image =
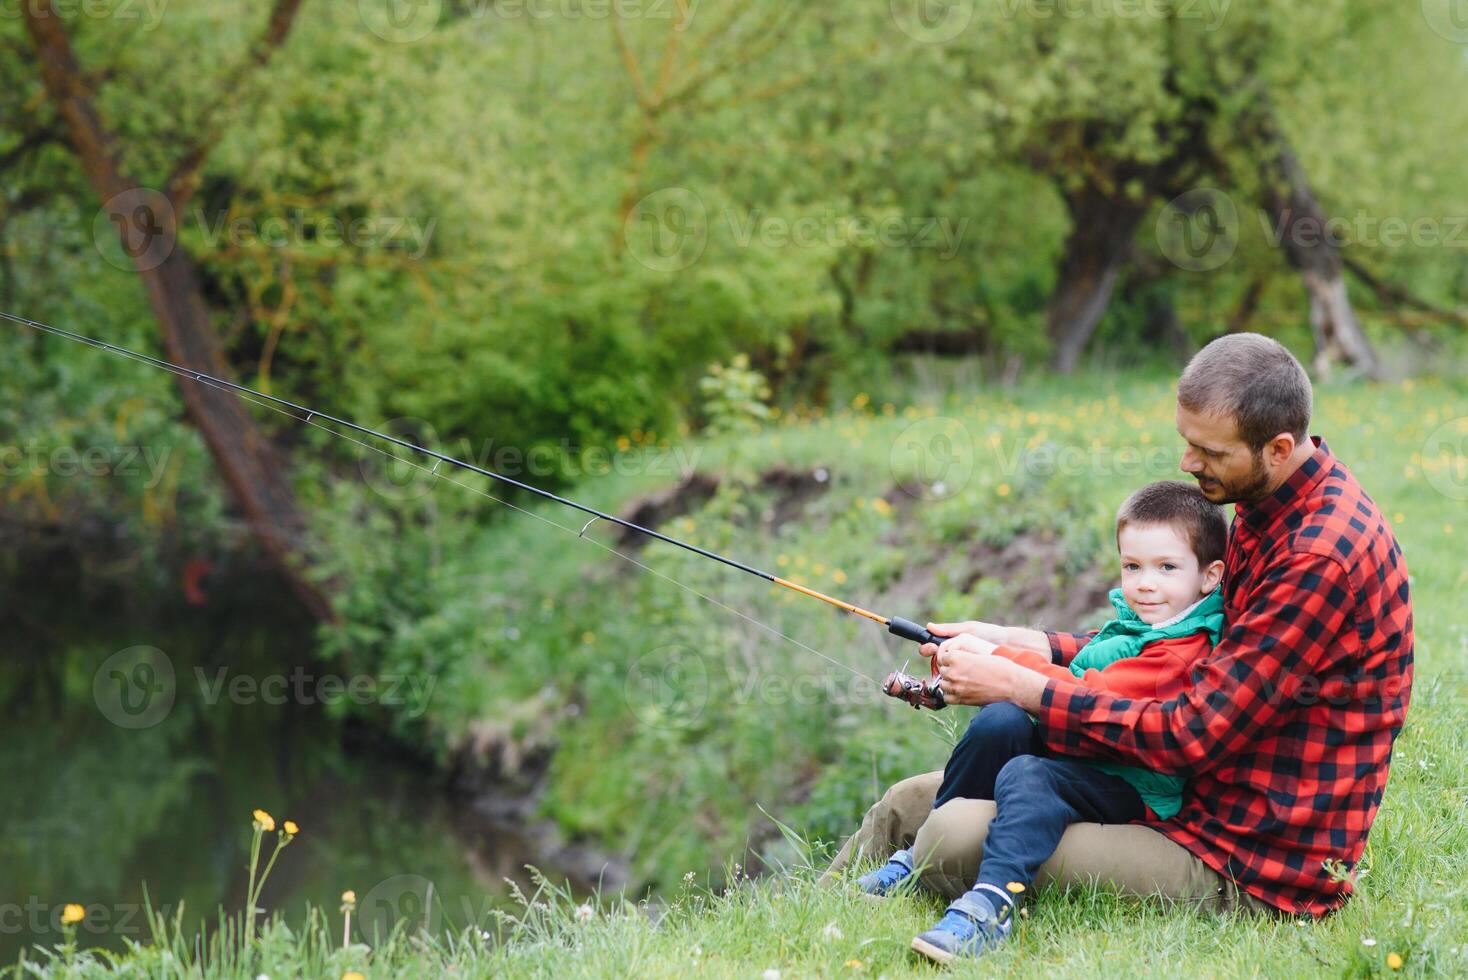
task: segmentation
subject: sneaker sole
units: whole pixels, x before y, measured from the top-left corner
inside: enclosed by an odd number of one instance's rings
[[[956,958],[954,953],[942,949],[926,941],[920,937],[915,937],[910,945],[913,950],[941,965],[946,966],[950,965]]]

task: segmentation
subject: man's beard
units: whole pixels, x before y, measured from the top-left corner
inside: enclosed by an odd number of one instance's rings
[[[1235,503],[1256,504],[1270,495],[1272,491],[1269,485],[1269,475],[1263,464],[1262,448],[1252,456],[1250,472],[1236,482],[1212,481],[1222,495],[1221,499],[1209,498],[1211,502],[1222,505]]]

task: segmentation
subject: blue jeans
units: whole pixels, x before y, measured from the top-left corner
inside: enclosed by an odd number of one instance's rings
[[[997,812],[989,827],[977,883],[988,883],[1003,889],[1012,881],[1029,886],[1039,868],[1054,852],[1068,825],[1079,822],[1115,824],[1144,819],[1146,811],[1139,793],[1124,780],[1077,761],[1051,757],[1030,715],[1011,703],[995,703],[980,710],[949,757],[934,809],[955,798],[994,799]]]

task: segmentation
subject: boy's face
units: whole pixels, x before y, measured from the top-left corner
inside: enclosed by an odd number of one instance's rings
[[[1217,561],[1202,569],[1184,533],[1168,525],[1132,525],[1124,528],[1118,535],[1123,593],[1128,605],[1145,623],[1154,624],[1165,621],[1182,612],[1216,587],[1222,575],[1223,562]]]

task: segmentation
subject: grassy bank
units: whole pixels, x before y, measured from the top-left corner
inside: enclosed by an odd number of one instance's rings
[[[564,532],[521,514],[475,535],[460,535],[464,512],[496,505],[451,485],[421,497],[391,551],[350,523],[339,537],[364,598],[348,635],[375,652],[380,670],[431,672],[439,681],[416,738],[500,771],[539,746],[556,748],[539,806],[570,834],[627,855],[635,879],[663,887],[729,857],[751,864],[766,843],[781,857],[779,837],[754,804],[820,841],[843,835],[882,786],[901,775],[940,765],[967,709],[920,715],[876,693],[873,680],[915,653],[867,622],[665,545],[622,541],[604,524],[586,533],[645,565],[646,571],[575,535],[583,523],[565,510],[535,508],[534,515],[570,528]],[[630,514],[641,501],[664,531],[878,611],[919,619],[971,617],[1068,628],[1093,624],[1113,579],[1112,515],[1122,496],[1145,481],[1179,476],[1169,376],[1102,375],[904,408],[862,400],[835,414],[790,414],[752,436],[687,445],[681,461],[713,482],[677,495],[678,473],[644,472],[590,479],[573,491],[595,505]],[[1315,427],[1360,477],[1400,535],[1413,576],[1421,693],[1439,679],[1461,701],[1466,636],[1455,603],[1468,581],[1461,555],[1464,486],[1433,451],[1448,420],[1467,413],[1463,387],[1422,381],[1400,385],[1321,386]],[[1422,724],[1435,709],[1419,697],[1411,719]]]
[[[894,778],[939,766],[969,709],[919,714],[876,693],[872,679],[915,655],[869,623],[661,544],[624,543],[603,524],[587,531],[567,512],[540,508],[485,527],[483,497],[441,483],[385,512],[362,485],[338,482],[318,505],[342,567],[352,572],[345,627],[327,637],[328,648],[378,671],[437,678],[426,712],[390,721],[443,758],[509,777],[524,760],[552,751],[536,805],[569,836],[626,857],[636,883],[654,888],[655,907],[603,899],[587,914],[567,895],[542,894],[511,922],[488,910],[441,909],[445,937],[341,950],[339,917],[305,930],[267,929],[252,963],[215,960],[183,972],[225,976],[329,975],[355,968],[369,975],[687,975],[920,975],[905,946],[940,907],[924,900],[876,905],[812,888],[801,871],[741,880],[728,861],[758,868],[799,867],[804,849],[787,842],[761,808],[807,837],[815,854],[854,826],[866,805]],[[861,397],[836,414],[791,412],[752,436],[695,443],[657,464],[635,452],[658,444],[629,435],[623,471],[584,481],[571,495],[623,513],[642,508],[667,532],[868,607],[914,619],[980,617],[1061,627],[1091,625],[1112,575],[1111,515],[1124,494],[1145,481],[1177,476],[1170,376],[1106,374],[979,393],[906,409]],[[1468,912],[1468,831],[1461,818],[1468,785],[1468,630],[1458,609],[1468,578],[1461,541],[1468,532],[1462,455],[1468,386],[1424,380],[1396,385],[1319,386],[1315,428],[1356,473],[1396,528],[1412,573],[1419,674],[1356,900],[1329,921],[1312,924],[1225,922],[1089,895],[1037,895],[1020,941],[988,967],[1024,974],[1369,974],[1388,971],[1391,952],[1413,973],[1456,975],[1468,968],[1461,924]],[[187,961],[191,941],[168,937],[120,962],[123,972],[162,974]],[[705,476],[677,492],[686,468]]]

